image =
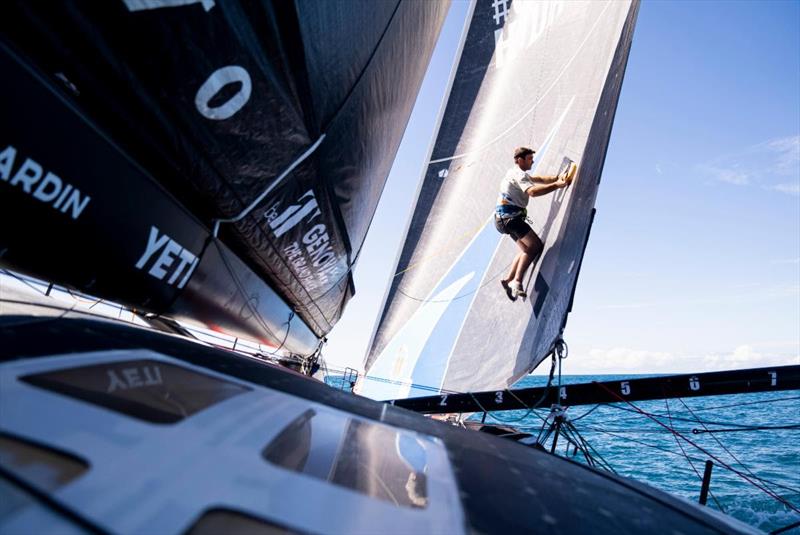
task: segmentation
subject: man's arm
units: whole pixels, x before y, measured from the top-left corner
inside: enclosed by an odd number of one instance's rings
[[[555,182],[560,179],[560,175],[552,175],[554,176],[546,175],[541,176],[533,176],[532,179],[535,182],[540,182],[546,184],[550,184]]]
[[[564,180],[555,176],[556,180],[550,183],[535,185],[530,187],[525,190],[525,193],[531,197],[536,197],[545,195],[557,190],[568,186],[569,184]]]

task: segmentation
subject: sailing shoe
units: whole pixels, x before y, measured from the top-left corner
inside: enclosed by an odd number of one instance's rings
[[[523,301],[527,296],[527,294],[519,281],[514,281],[511,286],[512,294],[513,297],[512,300],[515,300],[519,297],[523,297]]]
[[[511,301],[515,301],[517,299],[516,298],[513,294],[512,289],[509,285],[509,281],[504,280],[500,280],[501,284],[507,296]]]

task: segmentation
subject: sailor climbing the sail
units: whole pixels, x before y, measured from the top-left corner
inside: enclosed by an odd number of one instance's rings
[[[510,300],[514,301],[519,297],[527,296],[522,284],[525,273],[530,265],[539,257],[544,247],[542,241],[526,222],[528,198],[545,195],[570,185],[575,170],[571,166],[564,175],[548,176],[532,176],[527,172],[532,168],[535,151],[527,147],[519,147],[514,150],[514,166],[509,169],[500,183],[500,191],[495,212],[495,225],[498,231],[511,237],[521,250],[511,264],[509,274],[501,280],[501,284]]]

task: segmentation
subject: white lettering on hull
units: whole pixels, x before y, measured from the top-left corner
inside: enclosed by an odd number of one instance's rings
[[[26,193],[41,202],[52,205],[52,208],[69,215],[72,219],[77,220],[91,200],[90,196],[83,193],[72,185],[63,181],[60,177],[51,172],[45,172],[41,164],[30,158],[26,158],[19,166],[14,174],[12,173],[17,155],[17,149],[9,144],[0,154],[0,180],[7,182],[12,186],[18,187]]]
[[[180,288],[184,287],[198,263],[198,257],[165,234],[161,234],[157,227],[151,226],[147,244],[142,255],[134,266],[141,270],[149,265],[148,274],[159,280],[164,280],[168,274],[167,284]],[[160,253],[153,262],[156,253]]]

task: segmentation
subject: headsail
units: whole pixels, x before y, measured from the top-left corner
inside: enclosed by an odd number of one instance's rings
[[[447,10],[448,2],[374,1],[218,2],[214,0],[116,0],[112,2],[6,2],[0,9],[0,54],[4,75],[0,113],[0,264],[150,312],[190,318],[221,329],[307,354],[336,322],[354,290],[351,274]]]
[[[637,15],[639,0],[606,2],[477,0],[473,5],[448,100],[442,114],[417,202],[366,361],[367,375],[360,384],[360,393],[379,399],[427,395],[432,391],[472,391],[507,387],[543,360],[565,323],[593,216],[593,208]],[[518,252],[512,241],[498,234],[492,222],[499,180],[512,164],[513,147],[527,144],[537,151],[534,173],[555,175],[567,158],[580,164],[577,179],[571,188],[531,201],[527,208],[534,227],[546,249],[528,279],[528,301],[509,303],[498,282]]]

